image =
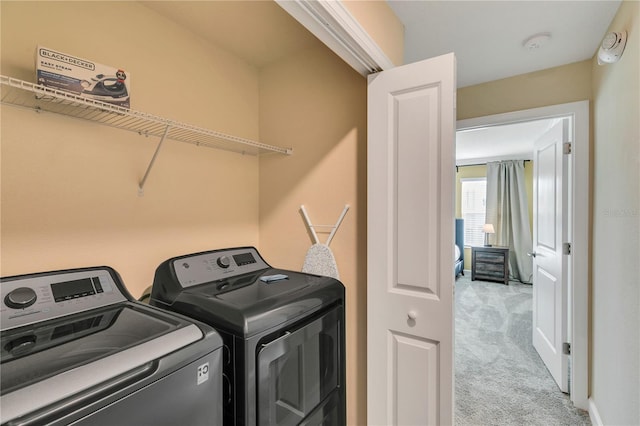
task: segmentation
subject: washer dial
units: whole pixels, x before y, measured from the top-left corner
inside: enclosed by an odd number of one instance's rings
[[[37,298],[36,292],[32,288],[26,287],[20,287],[13,290],[7,294],[4,301],[7,306],[14,309],[24,309],[32,305],[36,302]]]
[[[222,268],[229,268],[230,264],[230,260],[228,256],[220,256],[222,257],[218,257],[217,262],[218,266],[219,266]]]

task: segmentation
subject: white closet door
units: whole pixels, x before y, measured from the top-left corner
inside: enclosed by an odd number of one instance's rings
[[[372,425],[444,425],[453,423],[453,326],[455,151],[455,55],[450,54],[396,68],[370,76],[368,91],[368,404],[368,423]]]

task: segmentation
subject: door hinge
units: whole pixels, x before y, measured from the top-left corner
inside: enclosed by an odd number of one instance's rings
[[[571,154],[572,150],[572,144],[568,142],[563,144],[563,152],[565,155],[570,154]]]
[[[571,253],[571,243],[563,243],[563,254],[566,255],[570,255]]]
[[[572,354],[571,353],[571,344],[567,342],[564,342],[562,348],[563,354],[568,355]]]

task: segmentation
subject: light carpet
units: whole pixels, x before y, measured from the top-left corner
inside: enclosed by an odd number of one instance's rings
[[[574,408],[568,396],[561,392],[532,345],[532,286],[514,282],[507,286],[500,283],[472,281],[466,276],[457,279],[455,286],[455,400],[456,425],[591,425],[589,417],[585,411]]]

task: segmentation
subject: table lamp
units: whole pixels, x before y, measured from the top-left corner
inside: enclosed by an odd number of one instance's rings
[[[482,229],[485,234],[485,239],[484,246],[487,247],[491,247],[491,244],[489,244],[489,234],[494,234],[495,232],[494,228],[492,224],[484,224]]]

